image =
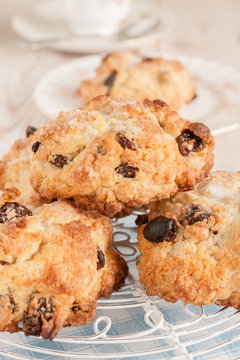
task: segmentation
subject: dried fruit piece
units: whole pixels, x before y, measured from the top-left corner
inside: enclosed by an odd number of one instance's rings
[[[200,152],[207,146],[205,145],[212,142],[212,137],[209,129],[205,125],[197,122],[189,124],[189,125],[187,129],[183,130],[181,134],[176,138],[178,145],[180,153],[184,156],[188,156],[190,152]]]
[[[117,75],[117,71],[115,70],[105,79],[104,84],[105,85],[111,87],[113,86],[115,79]]]
[[[32,213],[27,207],[16,202],[5,202],[3,206],[1,207],[0,208],[0,223],[4,223],[9,221],[13,219],[13,218],[17,218],[25,216],[32,216]]]
[[[39,297],[36,293],[31,296],[27,310],[24,312],[23,323],[23,327],[25,332],[31,335],[40,335],[42,331],[43,323],[52,319],[55,313],[56,307],[52,298],[53,297]]]
[[[100,247],[97,247],[97,256],[98,260],[97,265],[97,270],[99,270],[104,267],[105,263],[105,256],[103,252],[98,248]]]
[[[175,239],[179,226],[177,225],[175,220],[161,215],[157,217],[152,220],[144,227],[143,232],[144,237],[148,240],[154,243],[157,243],[165,241],[172,241]]]
[[[133,150],[133,151],[136,150],[136,146],[133,141],[131,141],[127,138],[126,138],[122,132],[119,132],[116,136],[116,140],[124,150],[126,148]]]
[[[17,312],[19,308],[18,307],[18,306],[14,300],[12,295],[9,295],[9,301],[12,306],[12,313],[13,313]]]
[[[62,168],[69,163],[70,160],[67,157],[60,154],[57,154],[53,155],[53,160],[50,161],[50,163],[51,163],[58,167]]]
[[[29,137],[34,134],[37,130],[37,128],[30,126],[28,126],[26,130],[26,137]]]
[[[142,56],[142,62],[151,62],[156,60],[150,57],[146,57]]]
[[[37,141],[32,145],[32,150],[35,154],[37,152],[41,144],[41,142]]]
[[[190,152],[200,152],[206,145],[200,137],[194,134],[194,132],[189,129],[185,129],[176,139],[176,141],[177,141],[180,153],[184,156],[188,156]]]
[[[6,261],[2,260],[0,260],[0,265],[4,265],[2,266],[6,265],[9,265],[10,263]]]
[[[192,225],[197,222],[204,221],[202,220],[207,219],[213,215],[210,213],[200,205],[192,203],[188,208],[185,214],[183,223],[185,224]]]
[[[115,169],[117,173],[122,175],[123,177],[130,178],[134,178],[136,177],[136,173],[139,169],[137,167],[129,166],[127,162],[123,162],[117,167]]]
[[[77,314],[80,310],[81,312],[81,308],[80,304],[75,301],[74,301],[73,305],[71,309],[74,314]]]

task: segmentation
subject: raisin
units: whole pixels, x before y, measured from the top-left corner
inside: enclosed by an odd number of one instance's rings
[[[19,308],[18,307],[18,306],[14,300],[12,296],[13,295],[9,295],[9,300],[12,306],[12,313],[13,313],[17,312]]]
[[[119,132],[116,136],[116,140],[120,145],[123,149],[127,148],[134,151],[135,149],[136,151],[136,147],[133,141],[131,141],[127,138],[125,137],[123,133]]]
[[[206,145],[203,140],[192,131],[190,129],[186,129],[176,138],[176,142],[177,141],[180,153],[184,156],[188,156],[190,152],[199,152],[204,149],[204,148]]]
[[[197,222],[204,221],[202,220],[207,219],[212,216],[211,215],[211,214],[198,204],[194,204],[193,202],[188,208],[185,214],[184,219],[187,223],[188,225],[192,225]]]
[[[74,301],[72,308],[71,309],[74,314],[77,314],[80,310],[81,312],[81,307],[79,303],[75,302]]]
[[[174,220],[161,215],[157,217],[152,220],[144,227],[143,232],[144,237],[148,240],[154,243],[157,243],[165,241],[172,241],[176,238],[177,232],[179,228]]]
[[[123,177],[130,178],[134,178],[136,177],[136,173],[139,169],[137,167],[129,166],[127,162],[123,162],[117,167],[115,169],[117,173],[122,175]]]
[[[37,294],[33,294],[29,300],[29,304],[27,309],[24,313],[23,321],[24,329],[28,334],[33,335],[40,335],[42,331],[42,328],[44,320],[48,321],[52,319],[54,315],[56,307],[53,301],[52,297],[39,297],[39,299]]]
[[[100,247],[97,247],[97,256],[98,260],[97,265],[97,270],[99,270],[104,267],[105,263],[105,256],[103,252],[98,248]]]
[[[149,57],[142,57],[142,62],[150,62],[155,61],[153,58]]]
[[[117,71],[114,71],[105,79],[104,84],[104,85],[108,87],[107,94],[105,94],[109,96],[114,83],[117,75]]]
[[[62,168],[69,163],[69,159],[67,157],[60,154],[55,154],[57,155],[53,155],[53,160],[49,162],[60,168]]]
[[[144,215],[138,215],[135,221],[135,224],[138,226],[145,224],[148,222],[148,215],[146,214],[142,214]]]
[[[13,218],[17,218],[25,216],[32,216],[32,212],[26,207],[16,202],[5,202],[3,206],[1,207],[0,208],[0,223],[4,223],[9,221],[13,219]]]
[[[41,142],[37,141],[32,145],[32,150],[35,154],[37,152],[41,144]]]
[[[117,75],[117,71],[115,70],[105,79],[104,84],[105,85],[111,87],[113,86],[115,79]]]
[[[34,134],[37,130],[37,128],[30,126],[28,126],[26,130],[26,137],[29,137]]]
[[[2,260],[0,261],[0,265],[4,265],[2,266],[6,265],[9,265],[10,263],[6,261]]]

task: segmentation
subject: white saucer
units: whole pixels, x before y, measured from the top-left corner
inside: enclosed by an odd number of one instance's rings
[[[56,50],[78,53],[91,53],[117,51],[133,48],[148,43],[152,42],[163,37],[168,29],[174,22],[172,13],[167,10],[158,7],[158,12],[154,11],[156,4],[154,0],[134,0],[132,8],[129,18],[129,22],[137,21],[137,26],[140,30],[141,35],[135,35],[131,32],[124,37],[119,38],[114,35],[106,37],[96,35],[88,36],[72,36],[57,6],[57,2],[53,0],[48,1],[38,2],[32,7],[25,9],[14,15],[11,19],[11,23],[12,27],[19,37],[24,40],[30,45],[35,42],[35,47],[42,46],[50,47]],[[158,21],[158,25],[151,30],[151,26],[144,31],[146,24],[146,16],[154,21]],[[56,41],[51,41],[51,39],[56,39]],[[143,30],[141,33],[141,24]]]
[[[179,112],[183,117],[195,121],[204,122],[215,134],[230,130],[240,125],[240,105],[239,101],[240,95],[240,73],[230,67],[223,66],[214,62],[210,62],[199,58],[190,58],[183,56],[174,56],[174,58],[180,60],[189,70],[197,87],[197,98],[189,104],[184,106]],[[94,75],[94,71],[99,65],[101,61],[101,56],[94,55],[77,59],[59,67],[49,72],[40,80],[35,89],[34,94],[35,102],[41,111],[50,119],[52,119],[57,116],[60,110],[68,110],[81,106],[81,99],[76,93],[76,91],[82,81]],[[166,55],[164,57],[173,58]]]

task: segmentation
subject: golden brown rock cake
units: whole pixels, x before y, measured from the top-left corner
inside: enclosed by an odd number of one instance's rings
[[[35,335],[52,340],[63,326],[79,326],[94,320],[98,297],[109,297],[114,290],[118,290],[123,284],[128,272],[127,264],[115,251],[110,248],[112,239],[112,224],[109,219],[97,213],[80,211],[74,208],[65,201],[56,201],[50,204],[46,204],[36,209],[28,207],[15,201],[2,203],[0,210],[0,331],[19,332],[19,323],[23,323],[23,330],[26,335]]]
[[[151,209],[148,220],[139,228],[139,249],[142,255],[138,264],[138,268],[141,282],[149,295],[157,295],[172,303],[179,300],[196,305],[205,305],[214,304],[234,307],[240,310],[240,173],[235,174],[224,172],[216,172],[193,190],[179,193],[167,200],[154,204]]]
[[[195,96],[195,87],[188,71],[180,62],[161,58],[150,58],[143,57],[132,52],[125,53],[114,53],[109,55],[103,59],[101,64],[96,71],[96,75],[91,79],[82,82],[78,91],[78,93],[82,98],[84,104],[95,96],[102,95],[108,95],[114,97],[125,97],[141,101],[145,98],[153,99],[160,99],[167,103],[173,110],[177,110],[185,104],[190,102]]]
[[[166,198],[180,190],[192,188],[207,176],[213,164],[213,156],[214,140],[208,128],[201,123],[192,123],[181,118],[177,113],[170,111],[167,105],[159,100],[151,101],[146,99],[142,102],[127,99],[98,96],[79,109],[60,113],[56,119],[46,124],[33,135],[31,150],[31,181],[34,188],[41,196],[50,200],[57,197],[68,198],[74,198],[76,205],[88,209],[96,209],[110,216],[131,211],[158,199]]]

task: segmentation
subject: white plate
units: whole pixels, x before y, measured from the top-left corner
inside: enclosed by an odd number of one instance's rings
[[[91,53],[117,51],[138,47],[145,44],[148,44],[162,38],[174,21],[172,13],[165,9],[158,7],[157,14],[155,0],[134,0],[132,8],[127,23],[136,21],[142,36],[134,36],[129,33],[126,37],[119,39],[114,36],[87,36],[72,37],[69,29],[60,12],[57,1],[52,0],[35,3],[33,7],[27,8],[14,15],[11,19],[11,25],[13,29],[21,39],[25,40],[30,46],[32,42],[37,42],[31,46],[37,48],[42,46],[50,47],[56,50],[78,53]],[[146,27],[146,19],[154,21],[158,19],[159,23],[156,28]],[[56,38],[56,41],[47,43],[41,43],[42,40],[47,41]],[[143,30],[141,32],[141,24]]]
[[[215,134],[229,130],[239,126],[240,116],[240,73],[229,67],[223,66],[214,62],[210,62],[199,58],[190,58],[183,56],[174,56],[175,59],[179,59],[189,70],[197,87],[197,98],[191,103],[183,107],[179,112],[185,118],[195,121],[204,122]],[[76,91],[82,81],[94,75],[94,71],[99,65],[101,61],[101,56],[88,56],[72,61],[53,70],[48,73],[40,80],[35,89],[34,94],[35,102],[41,111],[50,119],[52,119],[57,116],[60,110],[69,110],[81,106],[81,99],[76,93]]]

